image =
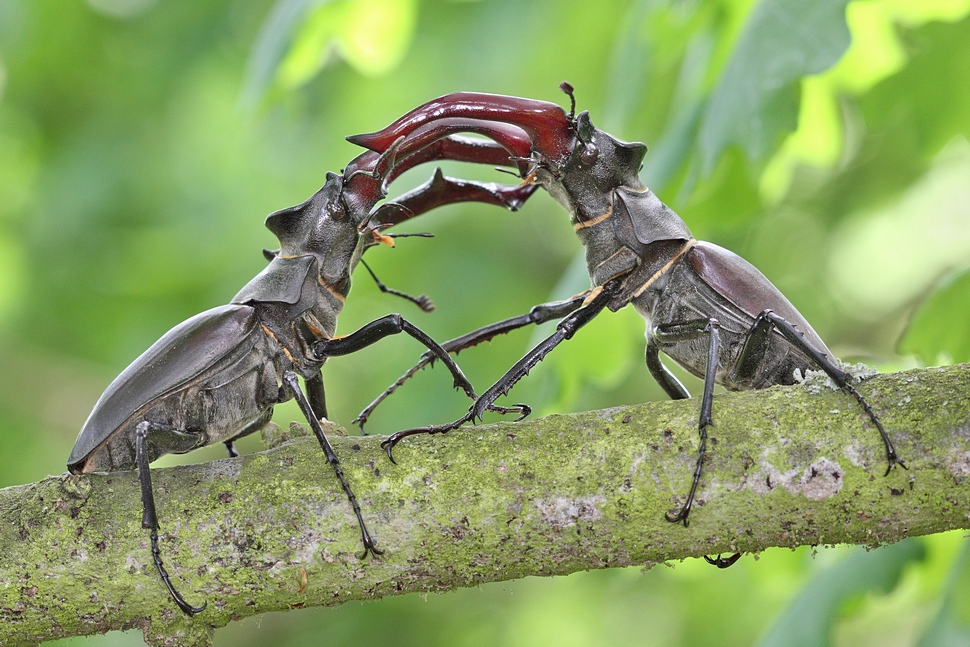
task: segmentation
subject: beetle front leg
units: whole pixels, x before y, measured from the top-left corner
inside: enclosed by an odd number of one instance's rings
[[[152,487],[148,454],[146,443],[150,437],[162,437],[163,441],[182,440],[187,443],[194,442],[193,446],[198,444],[198,436],[181,432],[146,421],[142,421],[136,426],[135,435],[136,457],[138,476],[141,487],[141,495],[143,506],[143,516],[142,527],[150,530],[150,538],[153,561],[162,580],[174,601],[184,613],[192,617],[205,609],[206,603],[199,607],[194,607],[187,603],[174,587],[163,564],[158,543],[158,522]]]
[[[590,293],[583,305],[560,321],[555,332],[532,349],[510,369],[476,401],[466,415],[451,423],[444,425],[421,427],[398,432],[390,436],[381,444],[390,459],[394,461],[392,452],[397,443],[409,436],[420,434],[434,434],[445,433],[483,416],[486,411],[493,410],[493,402],[506,393],[562,341],[569,339],[580,329],[605,309],[618,291],[621,284],[620,279],[613,279]]]
[[[285,371],[282,377],[284,383],[292,393],[297,403],[311,427],[321,446],[329,463],[337,476],[357,519],[362,536],[364,551],[360,558],[364,560],[369,552],[378,555],[384,553],[377,546],[366,527],[359,504],[341,468],[337,457],[321,426],[310,400],[304,394],[300,386],[298,378],[292,371]],[[314,377],[309,381],[315,381]],[[322,380],[319,383],[322,388]]]
[[[852,377],[833,363],[826,354],[820,352],[805,341],[803,334],[784,318],[769,310],[764,310],[757,318],[748,333],[735,370],[735,375],[742,378],[749,377],[757,370],[763,357],[767,351],[773,329],[782,334],[790,344],[810,357],[820,369],[826,373],[840,388],[853,396],[862,407],[876,427],[884,443],[888,464],[885,474],[889,473],[896,464],[906,469],[906,465],[899,457],[888,434],[869,403],[851,384]]]
[[[456,354],[463,350],[488,341],[499,335],[508,333],[519,328],[533,324],[537,325],[566,316],[581,306],[589,292],[588,290],[567,300],[546,303],[535,306],[526,314],[504,320],[488,325],[446,342],[441,345],[447,352]],[[418,363],[409,370],[383,392],[351,422],[358,423],[362,434],[364,434],[364,425],[377,406],[419,371],[434,361],[435,357],[431,352],[425,352]],[[529,415],[521,409],[525,405],[518,405],[510,410]],[[508,413],[503,407],[498,413]]]

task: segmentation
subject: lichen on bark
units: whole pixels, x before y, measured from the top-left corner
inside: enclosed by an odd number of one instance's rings
[[[396,465],[385,459],[378,437],[333,437],[335,449],[384,555],[362,559],[359,530],[344,495],[313,438],[298,438],[258,454],[152,471],[160,515],[162,556],[179,590],[192,604],[208,603],[206,611],[189,620],[170,601],[153,567],[147,533],[140,526],[139,487],[134,472],[56,477],[0,491],[0,644],[25,644],[116,629],[141,628],[151,644],[208,644],[213,629],[252,614],[416,592],[435,592],[530,575],[557,575],[584,569],[644,565],[730,551],[758,552],[772,546],[854,543],[873,546],[916,535],[970,527],[970,365],[879,375],[859,386],[884,421],[908,467],[883,476],[887,460],[877,432],[853,400],[841,392],[798,386],[716,396],[709,455],[689,527],[665,522],[664,512],[678,508],[689,485],[697,446],[697,400],[665,402],[467,428],[443,436],[409,438],[395,449]]]

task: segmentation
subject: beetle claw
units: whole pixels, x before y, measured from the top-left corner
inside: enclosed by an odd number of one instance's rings
[[[738,561],[742,554],[738,552],[727,558],[722,558],[720,553],[715,559],[705,555],[704,558],[706,562],[721,569],[728,568]]]

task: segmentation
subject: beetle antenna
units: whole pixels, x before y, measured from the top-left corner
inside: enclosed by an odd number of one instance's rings
[[[362,258],[360,262],[370,274],[376,283],[380,291],[386,293],[401,297],[417,305],[423,312],[430,312],[434,311],[436,306],[430,298],[425,295],[421,295],[417,297],[388,287],[381,281]]]
[[[495,167],[494,170],[499,172],[508,174],[521,180],[520,174],[514,171],[505,168],[499,167]]]
[[[574,120],[575,116],[576,104],[573,87],[568,81],[564,81],[559,84],[559,89],[569,96],[571,106],[569,116],[570,121]]]
[[[430,232],[417,232],[413,233],[401,232],[391,233],[385,235],[391,238],[395,238],[416,237],[433,238],[434,234]]]

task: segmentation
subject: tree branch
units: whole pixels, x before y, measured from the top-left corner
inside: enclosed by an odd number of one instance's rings
[[[335,448],[385,556],[361,560],[357,524],[331,470],[313,438],[303,438],[255,455],[154,471],[163,558],[179,590],[193,604],[208,603],[207,610],[190,620],[170,601],[153,566],[134,472],[76,477],[63,475],[0,491],[0,643],[30,644],[55,638],[140,627],[151,644],[208,644],[214,628],[253,614],[422,591],[441,591],[530,575],[564,574],[585,569],[641,565],[731,551],[758,552],[769,547],[845,543],[879,545],[911,536],[970,527],[970,365],[877,376],[858,387],[881,416],[908,468],[883,476],[887,463],[879,436],[852,398],[828,388],[798,386],[716,396],[711,450],[689,528],[665,522],[663,514],[683,501],[695,460],[697,401],[663,402],[526,421],[469,427],[446,436],[410,438],[397,447],[395,466],[381,453],[378,437],[334,438]]]

